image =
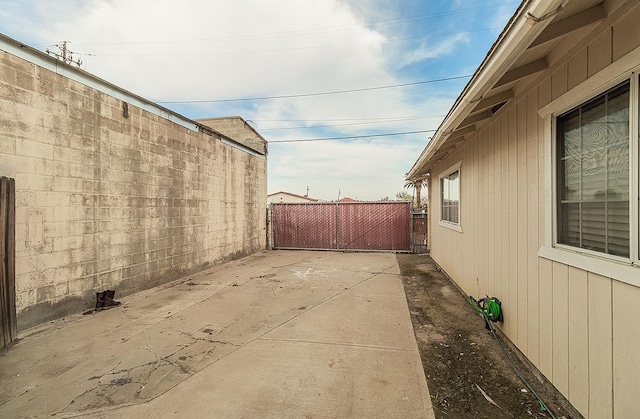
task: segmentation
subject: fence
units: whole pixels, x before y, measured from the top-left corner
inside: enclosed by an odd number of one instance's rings
[[[17,338],[17,328],[15,298],[15,180],[0,176],[0,348],[3,348]]]
[[[411,252],[410,202],[350,202],[348,203],[281,203],[273,204],[271,221],[273,241],[273,247],[277,249],[357,250],[404,252]]]

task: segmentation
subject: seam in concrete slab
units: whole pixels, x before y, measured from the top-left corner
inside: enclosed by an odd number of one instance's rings
[[[298,339],[275,338],[263,337],[262,338],[258,338],[258,340],[267,341],[272,341],[290,343],[297,343],[315,345],[339,346],[368,349],[387,350],[401,352],[417,352],[416,350],[376,345],[357,344],[340,342],[334,342],[318,341]]]
[[[388,350],[402,352],[414,352],[413,350],[373,345],[363,345],[334,342],[323,342],[287,339],[278,339],[264,336],[295,320],[302,315],[364,284],[381,275],[392,275],[400,278],[400,275],[396,272],[397,264],[378,268],[375,272],[359,269],[348,269],[336,268],[336,271],[355,272],[368,275],[368,277],[351,286],[339,291],[335,294],[300,312],[274,326],[260,335],[240,345],[232,344],[230,342],[214,341],[204,338],[200,338],[179,330],[171,329],[192,339],[192,343],[200,340],[224,344],[230,344],[237,348],[223,356],[201,370],[193,372],[188,377],[163,391],[143,401],[145,403],[154,400],[199,373],[214,365],[221,360],[241,349],[259,340],[284,341],[296,344],[323,345],[343,346],[379,350]],[[64,412],[73,402],[55,414],[64,417],[75,417],[84,416],[88,414],[106,412],[140,404],[141,403],[123,403],[112,406],[75,412]],[[124,325],[119,325],[117,329],[133,323],[145,323],[145,320],[149,321],[148,326],[159,323],[174,315],[164,316],[159,319],[146,319],[147,313],[140,312],[137,307],[128,307],[136,310],[132,313],[124,313],[130,320]],[[202,296],[184,309],[202,302],[234,285],[232,274],[223,277],[226,284],[221,288],[211,293],[205,291]],[[158,367],[160,363],[174,364],[167,359],[172,355],[161,357],[150,348],[148,342],[143,349],[152,353],[157,360],[144,365],[156,364],[152,370]],[[130,375],[132,370],[141,366],[115,371],[121,366],[122,362],[110,370],[107,374],[126,374]],[[96,380],[96,385],[73,399],[75,400],[89,392],[94,391],[101,385],[99,380]],[[176,280],[171,286],[180,286],[187,280]],[[126,341],[148,328],[145,327],[128,337]],[[246,286],[255,277],[250,277],[241,284]],[[180,344],[177,352],[192,344],[190,343],[185,346]],[[228,325],[215,335],[219,334],[232,325]],[[273,266],[268,270],[281,268]],[[270,312],[273,301],[269,305]],[[415,346],[417,352],[417,344],[414,339]]]
[[[183,383],[216,364],[230,355],[259,340],[276,340],[263,337],[283,326],[299,317],[303,314],[332,300],[383,274],[393,266],[381,272],[370,273],[370,276],[328,298],[323,300],[266,331],[262,334],[254,338],[239,346],[234,350],[224,355],[206,367],[199,371],[194,372],[188,377],[163,391],[144,401],[146,403],[156,399],[174,388],[179,384]],[[94,414],[104,413],[140,404],[130,402],[89,410],[85,410],[78,412],[63,412],[66,408],[56,414],[62,417],[79,417]],[[335,345],[358,347],[379,350],[389,350],[406,352],[406,350],[362,345],[354,345],[340,344],[336,343]],[[318,344],[331,345],[333,343],[300,342],[296,343]],[[227,286],[210,295],[214,295],[231,285]],[[99,383],[94,387],[89,391],[94,390],[100,386]],[[339,269],[346,271],[363,272],[346,269]],[[196,337],[186,334],[188,337],[198,340]],[[225,329],[231,326],[229,324]],[[185,333],[180,331],[176,332]]]
[[[228,356],[261,339],[266,335],[296,319],[303,314],[332,300],[360,286],[393,268],[393,266],[385,269],[381,272],[365,272],[370,274],[370,276],[343,290],[323,300],[277,325],[267,330],[263,333],[240,346],[236,345],[236,349],[224,355],[201,370],[193,372],[186,378],[163,391],[144,401],[146,403],[156,399],[174,388],[179,384],[183,383],[216,364]],[[58,415],[62,414],[62,417],[78,417],[86,415],[102,413],[117,410],[125,407],[134,406],[141,403],[124,403],[113,406],[90,410],[86,410],[79,412],[59,412]],[[386,350],[403,351],[396,348],[389,348],[359,345],[365,348],[380,350]],[[201,302],[231,286],[229,283],[228,285],[201,300]],[[363,272],[362,270],[343,269],[337,269],[342,271]],[[186,334],[188,337],[198,340],[196,337]],[[220,333],[232,325],[229,325],[215,335]],[[326,345],[332,343],[323,343]],[[173,330],[182,333],[184,332]]]

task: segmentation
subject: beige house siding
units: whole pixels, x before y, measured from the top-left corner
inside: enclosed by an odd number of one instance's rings
[[[121,296],[151,287],[222,261],[264,249],[266,245],[266,160],[263,156],[223,143],[220,138],[200,132],[129,104],[127,118],[123,113],[124,101],[7,52],[0,50],[0,175],[16,179],[16,283],[18,320],[20,329],[91,307],[97,291],[112,288]],[[84,72],[77,72],[80,77],[98,85],[103,82]],[[48,60],[33,52],[36,62]],[[67,72],[77,71],[54,63]]]
[[[637,309],[640,298],[640,288],[600,275],[539,257],[538,252],[545,241],[547,195],[545,191],[545,179],[547,167],[543,120],[538,113],[539,109],[640,46],[640,6],[636,6],[628,13],[590,35],[590,41],[576,50],[568,49],[560,56],[550,55],[550,70],[521,92],[475,135],[436,167],[432,172],[430,202],[432,211],[431,248],[433,257],[467,294],[497,296],[502,302],[505,323],[498,325],[513,342],[586,418],[637,418],[640,407],[637,378],[640,374],[640,316]],[[461,204],[460,222],[462,233],[438,225],[440,214],[440,173],[461,160]]]

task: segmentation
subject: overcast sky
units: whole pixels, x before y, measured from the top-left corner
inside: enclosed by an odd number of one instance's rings
[[[374,201],[404,191],[404,174],[408,171],[518,5],[517,0],[57,0],[0,0],[0,32],[43,51],[65,40],[89,72],[193,119],[237,115],[249,121],[269,142],[268,192],[286,191],[315,198],[329,200],[345,197]]]

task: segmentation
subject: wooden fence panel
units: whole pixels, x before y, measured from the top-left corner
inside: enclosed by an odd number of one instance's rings
[[[17,338],[17,327],[15,301],[15,180],[0,176],[0,348],[5,347]]]

